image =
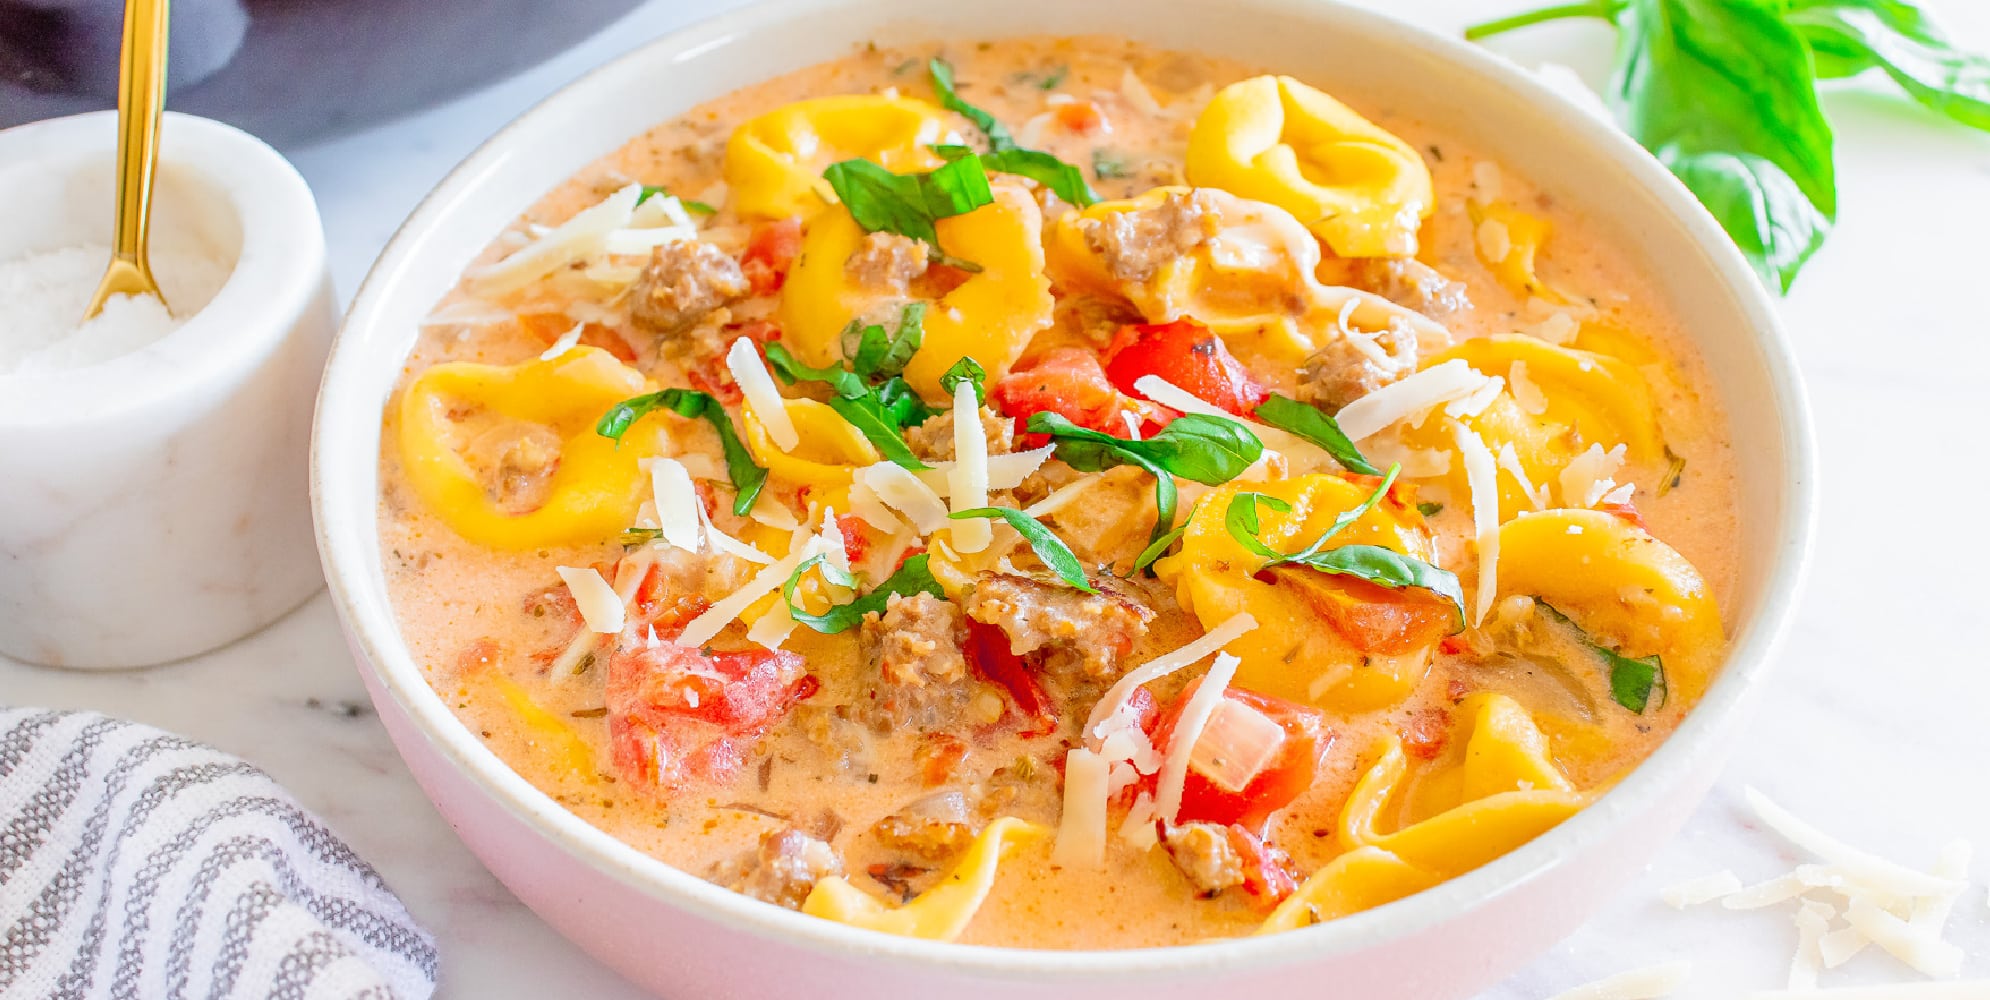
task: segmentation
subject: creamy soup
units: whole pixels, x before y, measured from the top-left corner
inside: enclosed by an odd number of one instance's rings
[[[493,243],[422,329],[383,421],[381,543],[400,626],[434,687],[505,762],[575,813],[647,854],[769,903],[880,931],[972,943],[1057,948],[1158,946],[1300,927],[1396,899],[1486,863],[1576,812],[1650,753],[1692,707],[1724,657],[1720,607],[1735,575],[1732,460],[1700,367],[1642,278],[1569,207],[1460,142],[1390,108],[1235,63],[1099,37],[868,49],[740,91],[660,124],[550,193]]]

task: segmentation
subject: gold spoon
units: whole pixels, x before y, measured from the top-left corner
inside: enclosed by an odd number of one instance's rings
[[[117,161],[118,182],[113,257],[85,312],[84,321],[97,317],[112,294],[151,295],[166,303],[150,269],[148,250],[149,217],[166,80],[169,0],[127,0],[121,53]]]

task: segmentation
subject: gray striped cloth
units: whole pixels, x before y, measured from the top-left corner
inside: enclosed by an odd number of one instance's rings
[[[0,999],[53,998],[254,998],[422,1000],[432,994],[438,965],[435,946],[376,872],[264,773],[242,760],[160,730],[91,713],[0,708]]]

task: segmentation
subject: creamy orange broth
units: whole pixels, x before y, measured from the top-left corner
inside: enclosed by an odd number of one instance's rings
[[[865,664],[851,633],[827,636],[797,628],[786,647],[801,653],[822,687],[756,745],[737,781],[651,794],[615,778],[609,755],[600,668],[557,684],[546,680],[545,652],[566,646],[576,625],[552,600],[532,600],[559,587],[553,567],[613,563],[624,551],[617,542],[520,552],[491,551],[462,539],[414,494],[401,468],[392,406],[383,431],[381,538],[390,589],[405,637],[435,688],[502,759],[576,814],[635,847],[699,876],[753,848],[762,835],[792,824],[829,836],[854,884],[896,901],[866,868],[895,860],[869,832],[873,822],[932,790],[921,783],[914,733],[871,734],[864,757],[840,768],[806,732],[809,720],[858,695]],[[897,50],[869,49],[742,90],[663,124],[585,170],[530,209],[524,220],[552,225],[634,179],[689,197],[724,198],[718,185],[725,138],[739,122],[792,100],[829,94],[897,91],[926,99],[925,57],[940,53],[953,62],[964,96],[1018,130],[1063,94],[1096,101],[1111,127],[1102,137],[1048,127],[1031,139],[1091,174],[1096,147],[1132,165],[1127,177],[1092,179],[1101,199],[1127,197],[1158,184],[1179,183],[1187,131],[1211,90],[1255,74],[1247,65],[1102,38],[1021,40]],[[1669,448],[1685,461],[1677,486],[1660,494],[1651,469],[1637,476],[1636,504],[1655,534],[1691,559],[1723,602],[1735,577],[1732,460],[1700,364],[1622,253],[1596,239],[1587,221],[1509,172],[1499,181],[1505,198],[1552,221],[1556,229],[1541,266],[1554,285],[1589,298],[1611,322],[1648,342],[1665,360],[1645,366]],[[1157,946],[1249,933],[1265,911],[1237,890],[1199,899],[1161,849],[1138,850],[1114,840],[1104,870],[1053,867],[1045,845],[1024,846],[1007,857],[992,891],[961,941],[1064,949]],[[1274,818],[1270,833],[1301,879],[1342,851],[1332,830],[1378,734],[1415,729],[1451,707],[1461,689],[1503,689],[1543,718],[1559,763],[1579,789],[1597,789],[1651,752],[1690,707],[1682,697],[1640,717],[1604,701],[1595,713],[1603,738],[1571,753],[1558,734],[1540,677],[1488,672],[1456,655],[1439,654],[1429,675],[1400,707],[1327,718],[1334,739],[1312,788]],[[1475,310],[1450,332],[1460,340],[1535,323],[1541,314],[1504,288],[1478,259],[1464,202],[1482,158],[1466,145],[1353,92],[1335,95],[1424,153],[1439,204],[1422,231],[1424,261],[1466,285]],[[969,735],[967,755],[945,787],[1007,783],[1018,792],[1000,811],[1055,827],[1060,811],[1057,774],[1076,733],[1070,717],[1057,735],[1025,739],[1012,724]],[[405,366],[404,381],[439,361],[515,363],[535,358],[557,332],[540,323],[440,323],[425,326]],[[598,771],[585,780],[565,769],[559,749],[536,739],[486,677],[498,670],[586,742]],[[1422,498],[1446,505],[1433,519],[1442,563],[1472,586],[1469,501],[1434,481],[1422,484]],[[1138,664],[1198,636],[1197,621],[1163,597],[1153,626],[1124,662]],[[1153,92],[1162,113],[1143,113],[1121,91],[1128,68]],[[644,348],[641,361],[661,385],[684,384],[676,367]],[[703,226],[738,242],[739,221],[724,204]],[[710,433],[687,421],[686,449],[712,449]],[[1164,705],[1198,667],[1154,686]],[[1291,391],[1290,371],[1258,373],[1274,388]],[[1456,759],[1455,745],[1434,761],[1413,761],[1413,774]],[[521,240],[497,242],[479,263],[498,259]],[[721,646],[742,647],[737,624]]]

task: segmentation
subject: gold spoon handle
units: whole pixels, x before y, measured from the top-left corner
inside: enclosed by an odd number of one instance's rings
[[[119,184],[114,241],[114,258],[139,269],[150,282],[147,243],[151,197],[158,150],[158,138],[166,86],[169,0],[128,0],[125,13],[119,97],[119,134],[117,151]]]

